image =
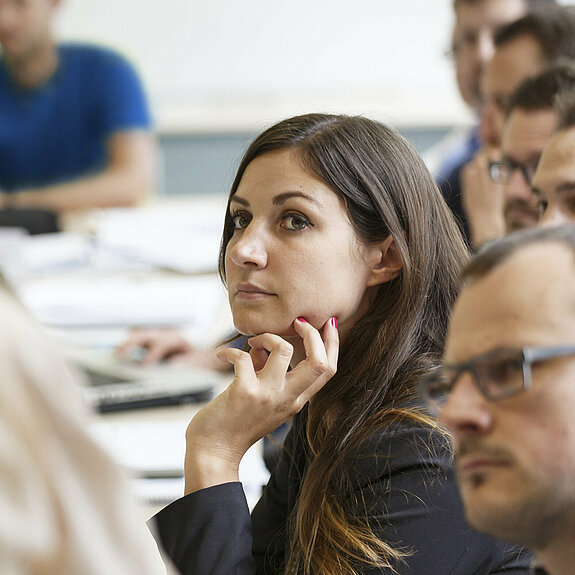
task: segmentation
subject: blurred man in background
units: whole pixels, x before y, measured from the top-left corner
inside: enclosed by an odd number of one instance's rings
[[[531,190],[531,182],[544,148],[551,138],[557,124],[556,100],[575,92],[575,63],[565,63],[549,67],[539,74],[526,80],[512,96],[507,108],[507,116],[503,126],[501,150],[494,153],[492,159],[485,155],[481,156],[481,167],[476,174],[475,186],[469,188],[464,197],[464,208],[469,217],[469,225],[474,245],[479,246],[488,241],[502,236],[510,232],[537,225],[540,215],[539,203]]]
[[[540,218],[540,222],[544,225],[555,225],[565,223],[575,223],[575,94],[564,94],[558,101],[558,127],[545,147],[532,182],[532,191],[538,203]]]
[[[480,79],[483,68],[493,55],[493,35],[499,27],[524,15],[527,3],[523,0],[453,0],[455,20],[449,53],[453,60],[457,86],[462,99],[478,117],[481,107]],[[437,172],[439,178],[447,178],[453,170],[463,161],[468,161],[480,146],[477,129],[473,128],[451,141],[445,152],[445,157],[440,161]]]
[[[22,224],[22,210],[35,209],[57,214],[71,210],[95,207],[135,205],[149,189],[153,170],[153,141],[150,131],[150,117],[142,86],[133,68],[119,55],[109,50],[81,44],[57,44],[53,35],[54,19],[61,0],[0,0],[0,44],[2,51],[0,62],[0,178],[0,224]]]
[[[494,35],[499,28],[522,17],[537,2],[524,0],[454,0],[453,5],[455,18],[449,53],[453,59],[455,75],[459,92],[463,100],[478,119],[481,110],[482,98],[480,83],[483,70],[494,54]],[[455,215],[463,223],[464,219],[461,204],[458,200],[460,172],[463,165],[470,161],[481,146],[477,125],[468,130],[447,137],[448,142],[439,143],[439,152],[443,157],[437,163],[438,167],[431,166],[443,194]],[[554,4],[553,0],[539,0],[544,4]]]
[[[481,84],[484,102],[481,118],[480,133],[484,146],[460,172],[460,189],[451,189],[451,195],[446,195],[448,202],[455,213],[462,213],[461,221],[472,246],[477,247],[485,238],[473,236],[468,224],[473,215],[467,211],[473,204],[473,198],[496,193],[489,189],[488,162],[499,159],[503,124],[507,108],[513,93],[523,81],[537,74],[547,67],[559,61],[575,59],[575,14],[571,8],[560,6],[555,6],[543,11],[533,12],[499,30],[495,36],[495,54],[484,70]]]

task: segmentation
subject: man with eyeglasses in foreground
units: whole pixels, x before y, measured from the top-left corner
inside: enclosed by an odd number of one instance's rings
[[[505,540],[525,545],[534,553],[541,566],[534,568],[534,573],[565,575],[573,573],[575,564],[575,282],[575,225],[538,227],[513,234],[487,245],[471,260],[462,273],[463,287],[452,316],[442,366],[419,382],[421,393],[453,435],[457,476],[468,522],[476,529]]]

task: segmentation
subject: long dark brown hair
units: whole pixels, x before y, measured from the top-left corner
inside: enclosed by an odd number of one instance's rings
[[[308,408],[306,432],[313,458],[303,483],[293,519],[293,544],[285,573],[353,574],[358,563],[387,566],[402,553],[376,538],[367,523],[349,516],[338,502],[338,495],[349,482],[345,460],[353,448],[393,420],[408,418],[432,425],[433,421],[410,405],[415,395],[415,383],[428,369],[437,364],[442,352],[449,317],[458,289],[458,274],[467,257],[466,247],[458,228],[421,158],[409,143],[393,129],[365,117],[315,114],[289,118],[267,129],[250,145],[241,162],[230,192],[233,197],[248,165],[257,157],[274,150],[293,149],[304,168],[343,199],[358,237],[366,244],[378,243],[392,234],[404,266],[398,278],[380,285],[368,311],[351,329],[341,347],[337,374],[313,399]],[[220,253],[220,274],[225,283],[225,251],[233,232],[233,221],[227,212]]]

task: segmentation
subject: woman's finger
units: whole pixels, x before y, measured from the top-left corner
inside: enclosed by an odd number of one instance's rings
[[[217,356],[220,361],[227,362],[232,365],[237,375],[236,367],[245,360],[246,357],[249,358],[249,354],[246,352],[237,348],[227,347],[228,348],[223,348],[217,351]],[[251,364],[251,357],[250,362]]]
[[[337,371],[337,366],[339,354],[339,347],[340,345],[337,318],[333,317],[327,322],[322,329],[322,337],[325,346],[328,362],[330,366],[334,366]]]
[[[254,366],[255,371],[257,372],[261,371],[264,367],[268,359],[269,355],[266,349],[262,349],[264,348],[258,349],[252,347],[249,352]]]
[[[322,329],[322,334],[308,323],[295,322],[294,326],[297,332],[302,336],[306,353],[306,359],[299,363],[295,369],[289,373],[289,385],[293,393],[299,397],[299,401],[305,403],[335,374],[337,367],[338,350],[339,344],[335,318],[331,318]]]
[[[258,376],[260,381],[265,382],[266,386],[271,389],[283,389],[286,375],[293,355],[293,346],[282,338],[276,335],[265,333],[249,339],[248,343],[257,356],[261,358],[261,353],[265,353],[267,358],[263,365],[258,371]]]

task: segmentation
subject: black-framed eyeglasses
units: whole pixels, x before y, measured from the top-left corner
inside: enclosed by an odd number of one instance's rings
[[[490,161],[488,165],[489,169],[489,173],[492,180],[497,183],[506,184],[510,181],[511,177],[515,170],[519,169],[528,185],[531,184],[532,179],[536,170],[536,165],[528,165],[522,164],[510,159],[499,161]]]
[[[575,355],[575,344],[553,347],[526,347],[518,349],[498,349],[475,357],[469,361],[457,364],[439,366],[422,378],[418,384],[419,393],[433,411],[438,414],[446,404],[453,389],[463,373],[468,372],[471,376],[477,388],[484,397],[493,401],[511,397],[520,394],[529,388],[532,382],[532,365],[541,362],[564,356]]]

